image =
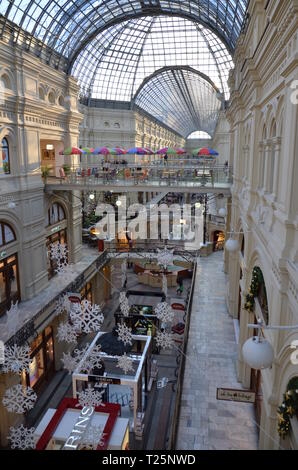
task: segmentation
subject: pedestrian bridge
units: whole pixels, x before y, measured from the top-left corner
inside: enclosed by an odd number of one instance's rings
[[[61,177],[47,177],[46,190],[112,191],[124,193],[129,192],[152,192],[161,191],[191,193],[221,193],[229,195],[231,186],[233,181],[232,169],[223,165],[202,166],[198,164],[190,166],[156,165],[149,164],[140,166],[135,164],[125,165],[113,165],[109,164],[108,166],[89,168],[72,168],[67,176],[60,172]]]

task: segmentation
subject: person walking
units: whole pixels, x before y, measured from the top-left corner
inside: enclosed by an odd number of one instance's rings
[[[178,293],[176,294],[182,295],[182,294],[184,290],[183,280],[180,277],[179,279],[178,277],[177,282],[178,287],[176,292]]]
[[[167,165],[168,160],[168,156],[166,153],[164,156],[164,164]]]

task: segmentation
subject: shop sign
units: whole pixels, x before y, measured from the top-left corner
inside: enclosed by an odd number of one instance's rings
[[[218,388],[217,391],[217,400],[230,401],[241,402],[246,403],[250,403],[254,404],[256,399],[256,393],[248,390],[227,389],[223,388]]]
[[[2,251],[0,254],[0,259],[4,258],[5,256],[6,258],[7,252],[6,251]]]
[[[57,232],[61,230],[61,226],[57,226],[51,229],[51,233],[53,233]]]
[[[90,375],[89,377],[88,375],[88,382],[98,382],[104,384],[116,384],[120,385],[121,384],[121,380],[116,378],[107,377]]]
[[[91,407],[86,406],[82,408],[80,415],[71,432],[67,440],[64,445],[63,450],[77,450],[77,449],[86,430],[90,423],[90,421],[94,413],[95,409]]]

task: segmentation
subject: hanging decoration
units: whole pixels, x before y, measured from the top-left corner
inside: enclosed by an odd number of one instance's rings
[[[67,254],[68,252],[67,245],[64,243],[57,242],[55,243],[50,244],[50,257],[51,259],[56,261],[57,265],[55,269],[55,273],[59,275],[64,275],[67,271],[68,265],[67,258]]]
[[[248,293],[246,297],[246,301],[244,307],[246,311],[252,312],[254,311],[255,303],[255,299],[258,295],[261,284],[265,282],[264,281],[262,273],[260,269],[261,268],[256,267],[253,269],[251,285]]]
[[[168,250],[166,246],[163,250],[157,250],[157,264],[165,270],[166,270],[168,266],[173,264],[173,262],[174,250]]]
[[[7,439],[11,441],[11,446],[10,444],[11,449],[16,449],[20,450],[33,449],[35,448],[35,442],[36,438],[34,434],[35,432],[35,427],[27,428],[22,424],[17,427],[10,427],[10,433]]]
[[[125,346],[127,344],[133,345],[132,330],[132,329],[128,327],[124,324],[118,324],[116,331],[118,334],[118,340],[123,342]]]
[[[22,414],[29,410],[33,408],[36,400],[37,400],[37,395],[31,387],[23,387],[20,383],[6,390],[2,402],[5,407],[8,411],[13,413]]]
[[[6,321],[2,326],[1,324],[0,335],[0,339],[4,341],[4,342],[16,333],[20,320],[20,313],[18,303],[18,301],[15,303],[12,302],[10,309],[6,311]]]
[[[125,375],[130,371],[134,371],[133,365],[133,361],[125,352],[123,355],[118,357],[118,362],[116,366],[116,367],[120,368],[124,371]]]
[[[70,317],[76,329],[82,332],[87,333],[96,332],[100,331],[104,318],[103,314],[99,306],[100,305],[91,304],[91,302],[87,300],[82,300],[81,304],[77,303],[73,305],[70,313]]]
[[[64,313],[65,312],[69,313],[71,308],[71,303],[67,294],[63,294],[65,295],[61,295],[56,302],[55,312],[55,316],[58,316]]]
[[[26,345],[27,346],[19,346],[15,344],[9,348],[9,346],[5,348],[5,361],[3,367],[3,372],[11,372],[21,374],[23,370],[29,373],[29,367],[31,363],[30,352],[30,347]]]
[[[155,313],[158,319],[162,322],[166,324],[166,323],[170,323],[172,322],[174,317],[174,313],[170,305],[166,302],[162,302],[158,304],[157,305],[155,309]]]
[[[57,338],[59,342],[66,341],[64,342],[71,343],[76,343],[77,341],[78,332],[77,327],[67,322],[62,322],[58,325],[57,332]]]
[[[120,303],[120,307],[121,313],[122,313],[124,317],[128,317],[130,312],[130,306],[125,292],[121,292],[120,295],[119,299]]]
[[[161,347],[161,349],[166,349],[164,350],[172,349],[174,342],[173,335],[169,333],[158,331],[156,334],[156,335],[155,339],[158,347]]]
[[[91,425],[89,426],[88,426],[83,436],[82,440],[80,444],[80,449],[89,450],[96,450],[98,446],[103,446],[104,444],[104,438],[107,434],[103,433],[103,428],[99,425],[100,426],[95,425]]]
[[[104,394],[104,391],[100,391],[100,392],[91,387],[88,387],[87,389],[83,391],[78,393],[78,400],[79,404],[83,407],[91,407],[104,406],[103,401],[102,395]]]
[[[103,366],[101,347],[102,346],[98,345],[94,347],[89,355],[83,363],[80,370],[81,373],[85,373],[89,374],[95,369],[101,369]],[[87,344],[80,353],[80,356],[83,357],[89,348],[90,344]]]
[[[283,398],[283,402],[278,409],[278,432],[280,436],[284,439],[288,434],[290,430],[290,419],[296,416],[298,419],[298,377],[291,380],[288,386],[288,389]]]

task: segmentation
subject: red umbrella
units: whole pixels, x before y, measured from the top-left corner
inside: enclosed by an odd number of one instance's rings
[[[186,154],[186,151],[183,149],[182,148],[178,148],[176,152],[177,152],[177,155],[182,155]]]
[[[60,155],[67,155],[65,156],[72,155],[79,155],[83,153],[83,152],[80,148],[74,147],[68,147],[65,149],[60,151],[59,154]]]

